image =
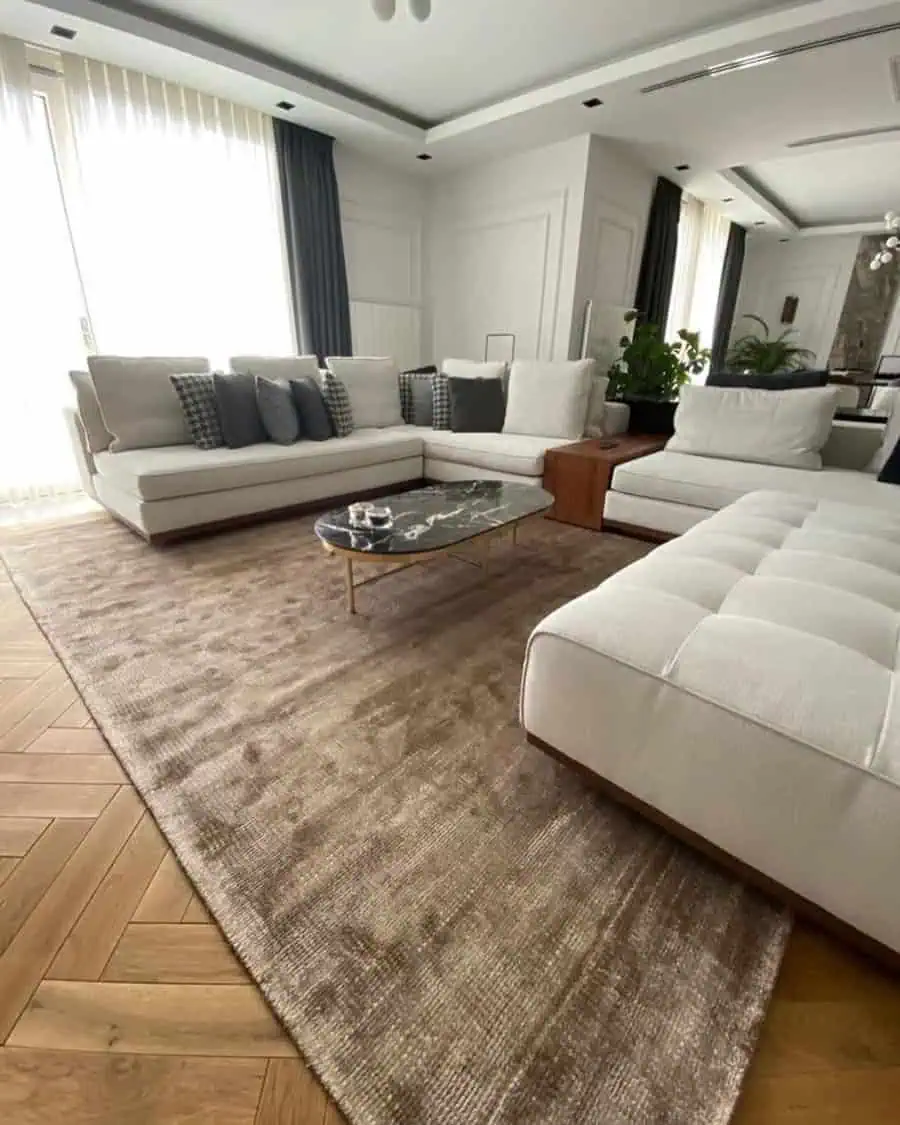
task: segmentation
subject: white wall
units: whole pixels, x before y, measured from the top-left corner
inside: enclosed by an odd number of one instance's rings
[[[580,347],[585,303],[592,299],[598,319],[604,307],[629,308],[633,306],[651,203],[657,177],[655,173],[642,166],[624,145],[593,135],[590,145],[583,221],[576,278],[570,352],[575,355]]]
[[[741,314],[754,313],[767,321],[773,334],[781,331],[780,318],[785,296],[799,297],[797,317],[794,326],[797,344],[815,352],[817,366],[826,367],[845,299],[853,265],[859,245],[859,235],[798,238],[785,243],[762,239],[749,239],[732,338],[756,329],[752,322],[740,321]]]
[[[430,352],[430,326],[424,314],[424,232],[428,184],[420,179],[387,167],[339,144],[335,145],[335,166],[339,186],[355,355],[392,355],[401,367],[417,366]]]
[[[482,358],[487,333],[515,333],[518,358],[567,358],[570,351],[580,237],[591,138],[587,135],[464,171],[434,183],[429,224],[429,284],[433,321],[433,354],[436,362],[448,356]]]

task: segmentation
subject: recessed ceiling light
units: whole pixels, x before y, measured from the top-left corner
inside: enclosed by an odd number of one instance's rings
[[[582,105],[586,108],[596,108],[602,106],[604,103],[599,97],[592,97],[583,101]]]
[[[295,104],[284,100],[276,103],[276,108],[280,109],[284,111],[291,111],[296,108]]]
[[[791,240],[788,238],[782,238],[778,240],[781,244],[788,243]]]
[[[722,203],[729,204],[734,202],[734,197],[726,197],[722,199]]]
[[[75,30],[59,25],[53,25],[50,30],[50,34],[66,40],[72,40],[76,37],[77,33]]]
[[[688,164],[680,164],[675,166],[675,170],[680,172],[684,172],[690,170],[691,166]]]
[[[428,161],[432,160],[431,154],[425,153],[419,153],[416,158],[421,161]]]
[[[754,222],[754,226],[758,227],[762,227],[765,226],[765,221],[759,220]]]

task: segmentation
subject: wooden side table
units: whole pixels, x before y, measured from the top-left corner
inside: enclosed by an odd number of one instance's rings
[[[664,436],[624,434],[610,439],[589,439],[548,450],[545,456],[543,487],[554,496],[554,505],[547,514],[549,518],[593,530],[602,530],[605,498],[616,466],[663,449],[668,439]]]

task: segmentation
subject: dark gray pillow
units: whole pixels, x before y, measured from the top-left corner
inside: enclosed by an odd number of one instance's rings
[[[483,433],[498,433],[502,431],[505,417],[505,405],[502,378],[479,378],[449,377],[450,413],[450,429],[454,432]]]
[[[240,448],[268,441],[258,409],[254,377],[249,374],[227,374],[215,373],[213,377],[215,394],[225,445],[230,448]]]
[[[292,444],[300,438],[300,426],[290,385],[287,380],[256,376],[256,388],[257,402],[264,429],[272,442],[285,445]]]
[[[290,380],[290,386],[298,416],[302,438],[314,441],[324,441],[334,436],[334,429],[319,385],[316,379],[308,376]]]
[[[418,426],[433,427],[433,375],[418,375],[410,379],[411,423]]]

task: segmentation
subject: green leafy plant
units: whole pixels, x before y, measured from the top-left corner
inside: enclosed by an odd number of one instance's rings
[[[677,397],[680,387],[690,380],[691,375],[700,373],[709,361],[711,352],[700,347],[699,334],[683,329],[678,332],[678,342],[667,343],[660,328],[652,324],[637,324],[632,339],[624,335],[620,341],[623,353],[610,370],[609,397],[637,397],[669,402]],[[625,318],[626,324],[635,321],[638,313],[631,311]]]
[[[732,347],[727,360],[730,369],[740,371],[748,371],[760,374],[770,374],[802,368],[815,359],[814,353],[790,342],[794,332],[789,328],[773,339],[766,320],[748,313],[744,318],[759,323],[763,333],[750,333],[738,339]]]

